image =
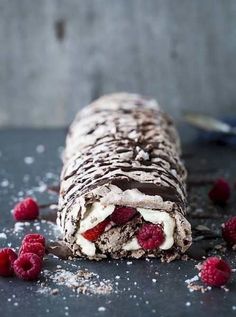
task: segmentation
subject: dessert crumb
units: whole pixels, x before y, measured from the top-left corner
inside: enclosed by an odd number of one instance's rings
[[[40,154],[44,152],[45,150],[45,146],[41,144],[39,144],[38,146],[37,144],[36,151],[36,152]]]
[[[6,233],[2,232],[1,234],[0,232],[0,239],[7,239],[7,237]]]
[[[106,308],[102,306],[101,305],[98,309],[99,312],[103,312],[106,311]]]
[[[24,160],[25,164],[28,164],[29,165],[34,163],[34,158],[29,156],[25,157]]]

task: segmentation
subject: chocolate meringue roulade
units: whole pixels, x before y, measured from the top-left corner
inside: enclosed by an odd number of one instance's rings
[[[63,158],[64,162],[61,178],[58,218],[58,223],[62,230],[64,240],[75,256],[82,256],[91,259],[131,257],[138,258],[145,256],[158,257],[165,261],[170,261],[183,254],[191,244],[191,227],[185,217],[186,213],[186,170],[180,158],[180,144],[178,135],[172,121],[167,114],[162,111],[155,100],[145,98],[135,94],[119,93],[101,97],[79,112],[69,129]]]

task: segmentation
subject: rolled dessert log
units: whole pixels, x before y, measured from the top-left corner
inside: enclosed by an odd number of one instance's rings
[[[61,176],[58,217],[57,221],[62,230],[64,240],[75,256],[81,256],[96,260],[108,257],[116,258],[127,257],[139,258],[144,256],[159,257],[164,261],[168,262],[182,255],[191,246],[191,226],[185,217],[186,213],[186,170],[180,158],[180,144],[178,135],[171,119],[159,107],[155,100],[145,98],[135,94],[119,93],[101,97],[80,111],[70,127],[67,137],[63,160],[64,164]]]

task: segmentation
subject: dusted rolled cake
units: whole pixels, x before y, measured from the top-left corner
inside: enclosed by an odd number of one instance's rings
[[[180,157],[180,146],[178,134],[171,120],[159,107],[155,100],[144,98],[136,94],[119,93],[101,97],[78,113],[68,132],[63,160],[64,164],[61,176],[61,182],[59,202],[58,223],[62,230],[64,240],[75,256],[83,256],[91,259],[131,257],[138,258],[145,256],[158,257],[166,261],[171,261],[185,252],[191,244],[191,227],[185,217],[186,213],[186,171]]]

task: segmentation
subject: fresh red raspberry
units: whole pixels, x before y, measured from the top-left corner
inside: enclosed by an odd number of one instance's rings
[[[94,227],[88,230],[83,233],[82,232],[83,237],[90,241],[96,241],[101,235],[105,230],[105,229],[109,222],[108,220],[105,220],[98,224]]]
[[[35,243],[23,243],[19,251],[19,255],[26,253],[32,253],[37,255],[41,258],[43,258],[45,253],[45,248],[41,243],[37,243],[37,242]]]
[[[17,258],[17,255],[12,249],[8,248],[4,248],[0,250],[0,276],[8,277],[13,275],[14,273],[13,266],[14,262]]]
[[[211,200],[215,203],[221,204],[225,204],[228,200],[230,198],[231,190],[229,184],[225,179],[221,178],[221,179],[216,180],[212,188],[209,192],[208,195]]]
[[[234,216],[227,220],[222,226],[222,234],[223,238],[228,244],[232,245],[236,244],[236,216]]]
[[[110,218],[114,223],[118,225],[122,225],[126,223],[134,217],[134,216],[137,212],[135,208],[127,207],[116,207]]]
[[[204,261],[201,268],[200,273],[201,280],[206,284],[210,286],[220,287],[220,286],[224,285],[229,281],[231,274],[231,268],[229,264],[225,261],[218,257],[210,257]]]
[[[156,249],[157,248],[164,242],[165,238],[163,230],[160,224],[144,224],[139,230],[137,236],[138,242],[143,249],[148,250]]]
[[[22,245],[26,243],[41,243],[44,247],[45,245],[45,237],[43,235],[37,234],[27,234],[24,238],[22,242]]]
[[[16,221],[23,221],[34,220],[38,218],[39,213],[39,209],[38,205],[36,201],[29,197],[18,203],[14,208],[13,215]]]
[[[23,255],[22,253],[14,263],[14,269],[16,276],[24,280],[33,280],[37,279],[41,271],[42,267],[42,260],[38,255],[31,253],[24,253]]]

